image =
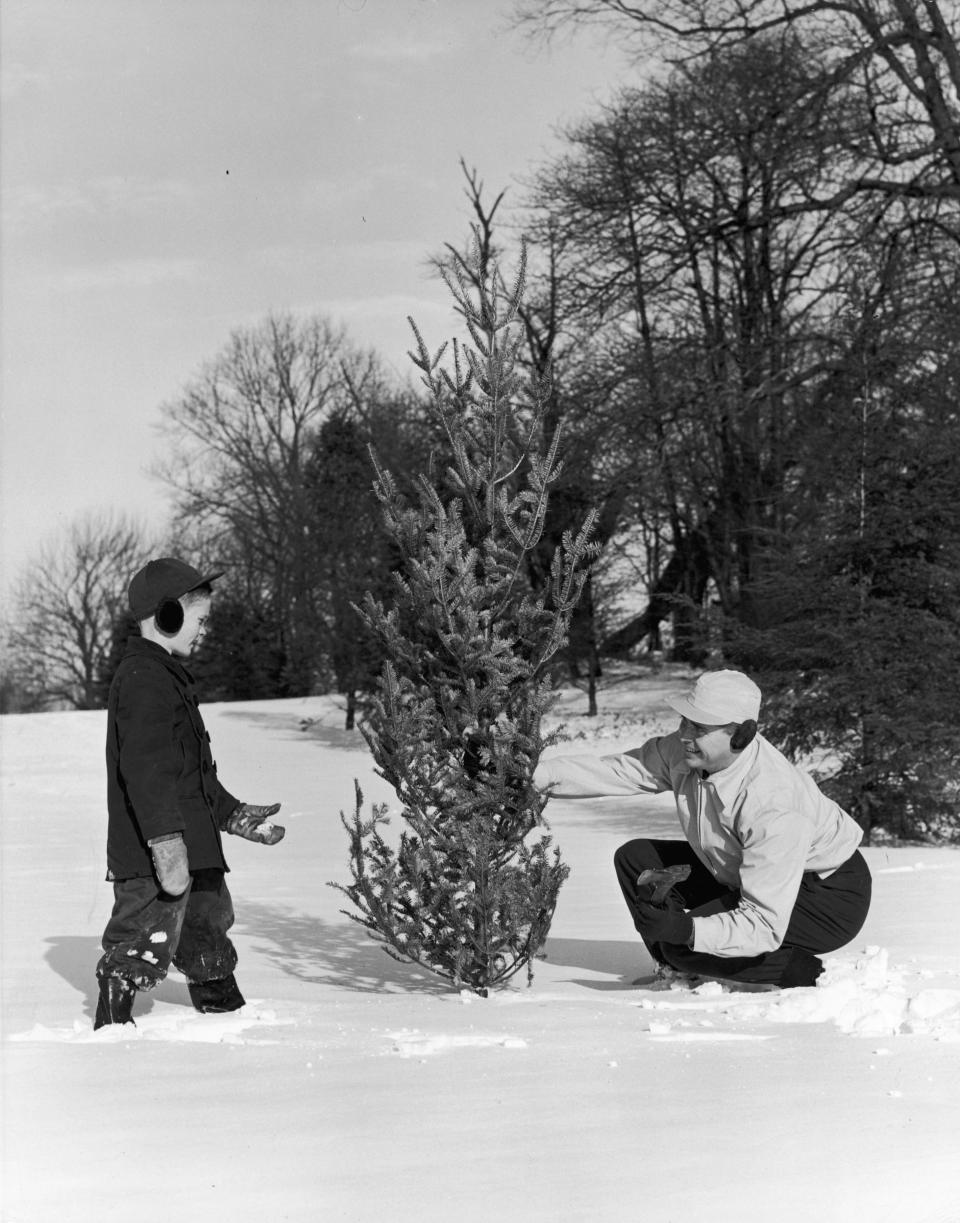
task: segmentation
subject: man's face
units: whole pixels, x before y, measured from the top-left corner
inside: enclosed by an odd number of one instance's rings
[[[712,773],[725,769],[737,756],[729,744],[735,724],[717,725],[702,725],[682,716],[679,731],[685,755],[685,762],[689,768]]]
[[[204,637],[212,599],[205,595],[192,598],[188,596],[182,600],[184,615],[183,625],[177,634],[168,641],[171,653],[184,657],[189,656]]]

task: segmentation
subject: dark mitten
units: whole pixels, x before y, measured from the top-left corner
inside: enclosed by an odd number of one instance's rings
[[[189,864],[187,850],[182,834],[178,832],[153,839],[148,842],[158,881],[162,890],[170,896],[180,896],[186,891],[190,884]]]
[[[640,900],[635,906],[635,923],[639,932],[647,942],[680,945],[690,945],[694,930],[693,920],[688,913],[660,907]]]
[[[228,817],[224,826],[225,831],[251,841],[269,845],[279,842],[285,836],[285,827],[270,822],[270,817],[280,810],[280,803],[264,806],[259,806],[242,803]]]

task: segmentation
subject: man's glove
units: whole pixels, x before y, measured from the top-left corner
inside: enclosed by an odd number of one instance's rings
[[[635,920],[638,931],[648,943],[664,943],[685,946],[691,945],[694,931],[693,919],[688,913],[665,908],[642,901],[637,901],[635,909]]]
[[[277,803],[267,806],[259,806],[242,803],[228,817],[224,826],[225,831],[251,841],[269,845],[279,842],[285,836],[285,827],[270,822],[270,817],[279,811],[281,804]]]
[[[158,881],[162,890],[170,896],[179,896],[186,892],[190,884],[189,864],[187,850],[182,834],[177,832],[149,840],[148,843]]]

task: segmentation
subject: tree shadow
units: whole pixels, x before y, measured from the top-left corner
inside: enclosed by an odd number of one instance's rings
[[[245,904],[243,910],[243,930],[257,951],[283,973],[304,982],[331,986],[358,993],[449,994],[457,987],[417,965],[394,960],[357,924],[331,921],[263,904]],[[610,976],[611,980],[571,977],[572,983],[597,992],[632,989],[637,978],[653,973],[653,964],[642,942],[550,938],[545,945],[543,958],[548,964]]]
[[[571,982],[592,990],[604,992],[629,990],[635,988],[636,979],[652,975],[654,968],[653,962],[642,941],[638,938],[634,941],[606,941],[549,937],[546,943],[544,958],[548,964],[609,975],[613,980],[600,980],[576,977],[570,978]]]
[[[242,930],[255,946],[256,951],[287,975],[308,983],[323,984],[363,993],[410,993],[449,994],[457,987],[415,964],[396,961],[355,922],[330,922],[317,917],[262,904],[244,903],[242,915]]]
[[[456,987],[416,965],[395,961],[356,923],[333,922],[264,904],[246,903],[238,931],[251,941],[256,951],[283,973],[303,982],[371,994],[381,993],[446,995]],[[642,942],[588,940],[550,937],[543,958],[549,965],[609,975],[613,981],[574,977],[571,982],[595,991],[630,990],[636,978],[653,970]],[[83,1012],[92,1022],[99,994],[94,970],[102,952],[98,937],[69,935],[48,937],[45,959],[53,971],[83,996]],[[154,990],[140,992],[136,1012],[146,1015],[158,1001],[192,1009],[186,982],[174,968]]]

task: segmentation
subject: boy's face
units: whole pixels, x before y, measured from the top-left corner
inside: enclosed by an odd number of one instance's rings
[[[187,596],[181,601],[184,613],[183,624],[178,633],[168,641],[168,647],[173,654],[185,657],[189,656],[204,637],[211,604],[211,597],[205,595],[194,597]]]

